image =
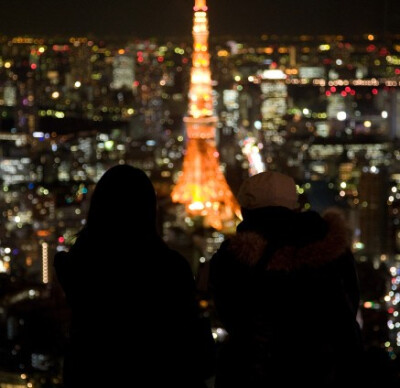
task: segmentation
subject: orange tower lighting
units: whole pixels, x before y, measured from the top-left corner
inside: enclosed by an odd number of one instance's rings
[[[171,195],[173,202],[184,204],[187,214],[193,216],[203,216],[205,226],[210,226],[218,230],[233,229],[235,218],[240,218],[240,208],[220,168],[219,161],[219,154],[216,148],[215,139],[215,130],[218,119],[213,114],[213,106],[210,63],[210,55],[208,49],[208,39],[209,33],[206,0],[195,0],[193,29],[194,49],[192,57],[191,80],[189,91],[189,99],[188,116],[184,118],[188,140],[187,147],[183,162],[183,169],[173,190]]]

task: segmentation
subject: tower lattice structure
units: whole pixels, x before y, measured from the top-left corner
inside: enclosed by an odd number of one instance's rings
[[[189,92],[189,101],[188,114],[184,119],[186,124],[187,142],[186,151],[183,162],[183,170],[171,194],[173,202],[184,204],[187,214],[191,216],[203,216],[205,226],[209,226],[219,230],[230,229],[234,224],[235,217],[240,217],[240,208],[221,170],[219,162],[219,154],[216,147],[215,138],[216,125],[218,120],[213,114],[213,103],[210,64],[210,56],[208,48],[208,41],[209,33],[206,0],[195,0],[193,29],[194,49],[192,57],[191,80]]]

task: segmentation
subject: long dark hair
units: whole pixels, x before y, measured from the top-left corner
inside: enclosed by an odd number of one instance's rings
[[[91,239],[109,238],[116,239],[131,238],[154,237],[157,235],[156,228],[156,194],[153,186],[150,180],[145,173],[141,170],[128,165],[117,165],[106,171],[97,184],[92,196],[85,226],[80,233],[81,236],[85,235]]]

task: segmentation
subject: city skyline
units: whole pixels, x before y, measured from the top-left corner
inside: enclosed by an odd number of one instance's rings
[[[118,0],[102,4],[100,8],[94,0],[82,2],[75,0],[65,2],[45,0],[38,2],[28,2],[21,0],[10,2],[3,1],[0,7],[0,34],[9,35],[29,34],[46,35],[82,35],[91,34],[102,37],[136,36],[141,37],[170,37],[174,36],[189,37],[191,26],[192,1],[188,0],[171,0],[167,2],[158,0],[149,0],[145,2]],[[254,36],[265,34],[309,35],[330,34],[360,34],[369,33],[400,32],[400,13],[393,0],[354,0],[350,2],[343,0],[328,1],[310,0],[284,0],[277,2],[258,0],[247,2],[236,0],[210,0],[209,11],[211,34],[215,36],[227,35]]]
[[[0,0],[0,354],[0,382],[20,387],[62,386],[62,358],[69,339],[69,310],[52,268],[54,253],[69,250],[85,222],[93,189],[100,178],[112,165],[127,164],[145,171],[155,188],[158,200],[157,230],[168,245],[186,258],[196,278],[200,310],[209,317],[216,343],[223,342],[227,332],[217,318],[207,288],[207,263],[238,222],[203,223],[205,218],[224,207],[234,212],[233,199],[244,179],[266,169],[291,175],[297,184],[299,210],[321,212],[333,206],[342,210],[348,224],[360,281],[360,315],[367,354],[365,361],[369,384],[380,386],[397,386],[400,378],[400,35],[390,29],[398,14],[393,0],[325,0],[305,0],[297,7],[294,0],[253,0],[249,2],[221,0],[206,0],[136,1],[116,0],[99,7],[91,0],[80,3],[42,0],[29,2]],[[113,277],[118,264],[112,254],[103,267]],[[174,199],[180,181],[197,185],[194,191],[186,185]],[[202,191],[217,192],[219,197],[194,196]],[[205,11],[210,15],[210,46]],[[196,13],[192,40],[193,2]],[[211,184],[221,182],[216,190]]]

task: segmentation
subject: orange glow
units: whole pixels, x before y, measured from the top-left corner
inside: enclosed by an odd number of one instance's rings
[[[207,11],[207,9],[208,9],[206,4],[206,0],[195,0],[195,4],[194,9],[196,11],[200,10]]]
[[[172,201],[184,204],[187,214],[191,216],[204,216],[204,225],[212,227],[218,230],[228,230],[233,231],[236,220],[241,217],[240,208],[220,168],[219,157],[215,143],[215,130],[217,118],[213,116],[213,105],[211,79],[211,72],[209,67],[210,57],[208,50],[208,29],[207,8],[205,0],[196,0],[193,30],[194,50],[192,57],[191,82],[189,90],[189,100],[188,115],[185,119],[188,138],[187,148],[183,163],[183,170],[171,194]],[[198,12],[200,8],[203,12]]]
[[[206,309],[209,305],[208,301],[206,300],[201,300],[200,299],[199,304],[201,308]]]
[[[38,230],[36,233],[38,237],[46,237],[50,236],[51,232],[48,230]]]
[[[229,56],[229,52],[226,50],[219,50],[217,54],[220,57],[227,57]]]

